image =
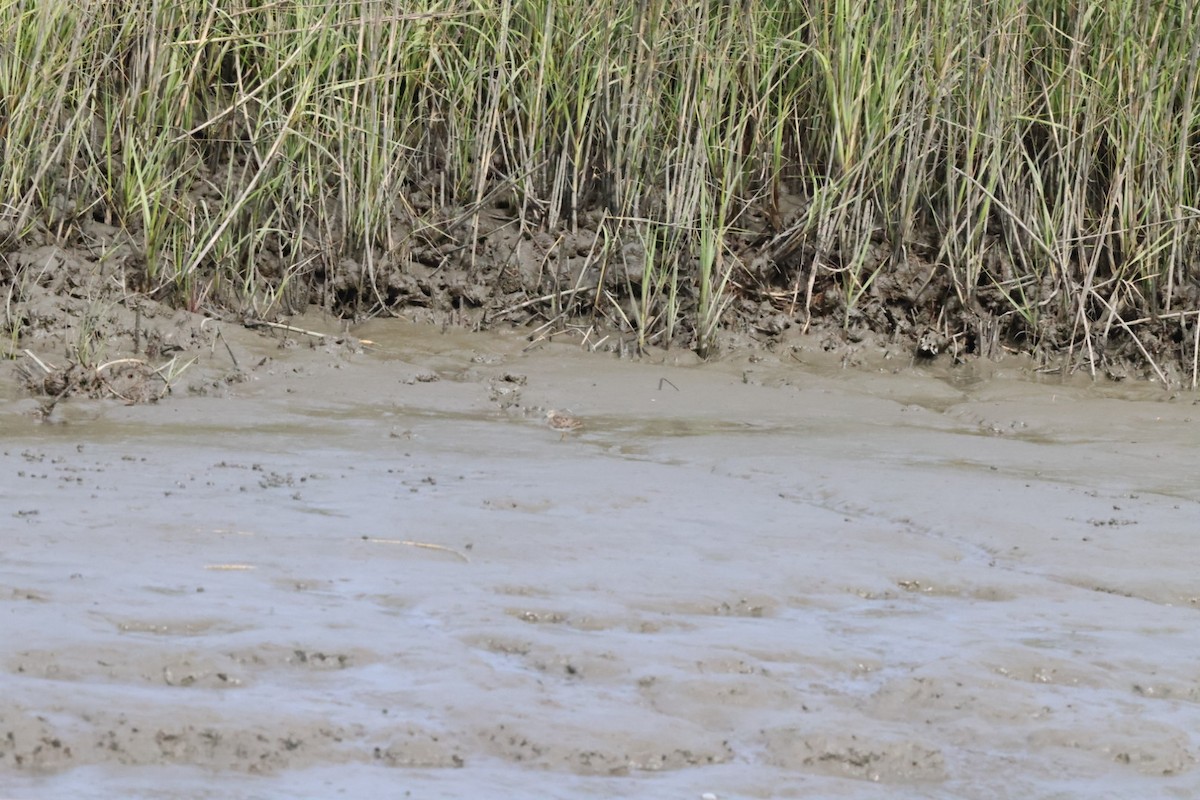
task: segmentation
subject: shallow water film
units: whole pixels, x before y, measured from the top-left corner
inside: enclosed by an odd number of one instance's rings
[[[65,403],[44,423],[13,399],[0,417],[0,615],[0,796],[7,798],[155,797],[904,798],[1194,797],[1199,792],[1200,598],[1195,398],[1158,389],[1036,384],[1017,375],[934,376],[908,364],[886,373],[844,371],[765,356],[706,365],[631,363],[503,335],[480,336],[378,322],[356,332],[373,346],[359,355],[296,348],[226,397],[177,398],[142,408],[95,402]],[[550,426],[550,409],[581,424]]]

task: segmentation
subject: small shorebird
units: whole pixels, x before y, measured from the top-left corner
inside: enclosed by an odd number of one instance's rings
[[[560,441],[564,440],[569,433],[580,429],[583,424],[580,420],[576,418],[553,409],[551,409],[545,414],[551,428],[561,432]]]

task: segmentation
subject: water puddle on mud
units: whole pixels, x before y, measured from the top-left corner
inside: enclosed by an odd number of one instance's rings
[[[1193,797],[1200,788],[1200,576],[1200,488],[1194,480],[1198,409],[1190,395],[1115,399],[1092,387],[1039,385],[1012,379],[945,381],[905,368],[894,374],[841,373],[772,360],[677,366],[622,362],[559,344],[529,349],[527,340],[377,323],[356,333],[376,343],[366,354],[336,358],[299,350],[279,357],[303,366],[218,398],[175,398],[152,408],[73,403],[56,425],[0,414],[0,594],[5,632],[0,664],[0,797],[501,797],[860,798]],[[577,415],[584,428],[564,436],[544,424],[550,407]]]

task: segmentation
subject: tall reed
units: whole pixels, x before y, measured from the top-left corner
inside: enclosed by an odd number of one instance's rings
[[[172,294],[193,307],[218,299],[255,306],[289,281],[324,283],[343,307],[386,308],[392,271],[406,269],[413,247],[452,240],[463,266],[474,266],[483,211],[503,206],[525,233],[600,227],[615,242],[644,244],[623,298],[597,283],[592,308],[614,303],[644,344],[685,340],[707,354],[735,290],[750,300],[779,301],[777,287],[807,287],[805,308],[855,323],[882,276],[921,267],[929,284],[945,286],[936,314],[910,307],[893,327],[939,318],[949,334],[982,341],[984,325],[1016,345],[1075,348],[1093,368],[1113,335],[1139,342],[1137,327],[1169,320],[1194,328],[1200,315],[1197,76],[1200,72],[1200,24],[1194,2],[1146,6],[1123,0],[1067,5],[1056,0],[731,2],[526,0],[200,2],[196,0],[16,0],[0,7],[0,225],[12,241],[37,232],[71,242],[91,218],[121,227],[145,265],[136,288]],[[777,244],[775,270],[753,275],[751,241]],[[600,253],[611,262],[630,251],[606,246]]]

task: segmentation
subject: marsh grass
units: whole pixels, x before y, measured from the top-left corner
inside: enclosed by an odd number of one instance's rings
[[[1140,328],[1176,324],[1184,364],[1200,312],[1197,272],[1197,76],[1200,71],[1200,24],[1194,2],[1148,6],[1127,0],[1075,5],[1049,0],[897,3],[880,0],[744,1],[419,0],[395,2],[25,0],[0,7],[0,221],[5,231],[78,241],[90,220],[107,222],[130,234],[131,260],[145,265],[130,287],[197,308],[218,300],[257,309],[292,281],[341,287],[330,302],[369,313],[389,306],[387,271],[404,269],[413,247],[452,239],[474,267],[483,211],[502,201],[523,233],[599,231],[589,259],[602,275],[630,274],[623,243],[641,243],[640,279],[592,288],[590,310],[635,328],[638,343],[684,341],[707,354],[734,298],[765,304],[791,292],[787,311],[832,314],[842,322],[906,329],[935,325],[980,353],[995,345],[1066,350],[1094,371],[1114,335],[1141,345]],[[884,280],[917,264],[938,292],[902,302],[885,316],[865,310]],[[755,270],[750,244],[767,241],[794,256]],[[587,294],[575,291],[576,310],[588,311]]]

